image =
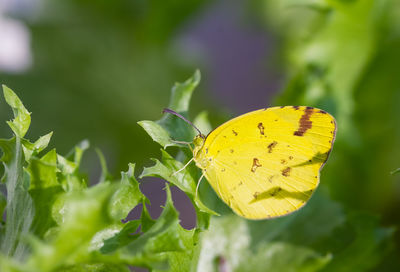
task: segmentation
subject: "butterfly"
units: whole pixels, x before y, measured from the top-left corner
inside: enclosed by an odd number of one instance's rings
[[[194,139],[193,159],[218,196],[237,214],[248,219],[267,219],[286,215],[300,209],[309,200],[319,183],[320,172],[327,160],[332,149],[336,133],[336,121],[330,114],[317,108],[301,106],[284,106],[261,109],[247,113],[230,120],[215,129],[205,136],[189,121],[182,116],[168,109],[163,111],[177,115],[195,127],[200,132]]]

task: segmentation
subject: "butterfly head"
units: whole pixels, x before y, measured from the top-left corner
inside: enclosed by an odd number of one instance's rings
[[[197,166],[203,169],[207,167],[208,165],[208,161],[206,158],[206,151],[204,150],[205,136],[202,134],[200,134],[196,136],[193,141],[194,146],[193,153],[193,157],[195,161]]]
[[[206,154],[207,152],[203,150],[204,145],[206,137],[202,134],[200,130],[191,122],[183,116],[173,110],[166,108],[163,111],[163,113],[169,113],[174,115],[185,121],[187,123],[191,125],[199,134],[194,138],[193,142],[194,146],[193,153],[193,158],[195,161],[197,166],[203,169],[207,167],[208,166],[208,162],[206,158]]]

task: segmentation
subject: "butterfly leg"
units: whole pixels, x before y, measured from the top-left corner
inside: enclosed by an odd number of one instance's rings
[[[195,195],[197,198],[198,189],[201,181],[205,174],[203,173],[199,179],[199,180],[196,187]]]
[[[184,166],[185,167],[183,167],[177,171],[170,175],[173,176],[182,171],[195,159],[193,158],[189,160]]]

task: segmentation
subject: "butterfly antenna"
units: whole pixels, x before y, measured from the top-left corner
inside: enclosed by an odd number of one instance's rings
[[[201,181],[204,176],[204,173],[203,173],[200,178],[197,184],[195,193],[195,197],[197,197],[199,186]]]
[[[162,113],[169,113],[174,115],[180,118],[189,124],[195,129],[196,129],[199,134],[199,135],[203,135],[199,129],[191,122],[180,114],[168,108],[164,108],[166,109],[163,109]]]

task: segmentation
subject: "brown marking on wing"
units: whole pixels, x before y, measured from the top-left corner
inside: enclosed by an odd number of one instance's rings
[[[233,153],[235,151],[232,149],[230,149],[230,153]]]
[[[275,189],[271,192],[270,191],[270,196],[274,196],[282,190],[282,188],[280,187],[278,187]]]
[[[234,130],[232,129],[233,134],[236,136],[239,134]]]
[[[303,136],[306,131],[312,127],[312,121],[310,121],[310,117],[313,113],[314,112],[312,107],[307,107],[304,112],[299,121],[299,126],[298,130],[294,132],[294,135],[297,136]]]
[[[323,110],[319,110],[318,112],[323,114],[327,114],[327,112]]]
[[[282,170],[282,175],[286,177],[290,176],[291,168],[290,167],[286,167],[286,168]]]
[[[273,177],[274,179],[275,175],[272,175],[268,177],[268,180],[271,184],[273,181]]]
[[[260,134],[263,135],[264,135],[264,127],[262,123],[260,122],[257,127],[258,127],[259,131],[260,129]]]
[[[274,147],[275,148],[277,144],[277,143],[278,142],[274,141],[268,145],[268,153],[272,153]]]
[[[221,172],[225,172],[225,170],[227,169],[223,168],[222,167]]]
[[[281,159],[281,164],[286,164],[288,162],[284,159]]]
[[[293,156],[289,156],[289,160],[292,160],[293,158]]]
[[[256,158],[254,158],[253,161],[253,166],[252,164],[251,171],[254,173],[255,172],[257,168],[263,166],[258,162],[260,161]]]
[[[299,106],[293,106],[293,109],[298,110],[299,108]]]
[[[260,192],[255,192],[253,195],[255,200],[256,199],[257,199],[260,194]]]

